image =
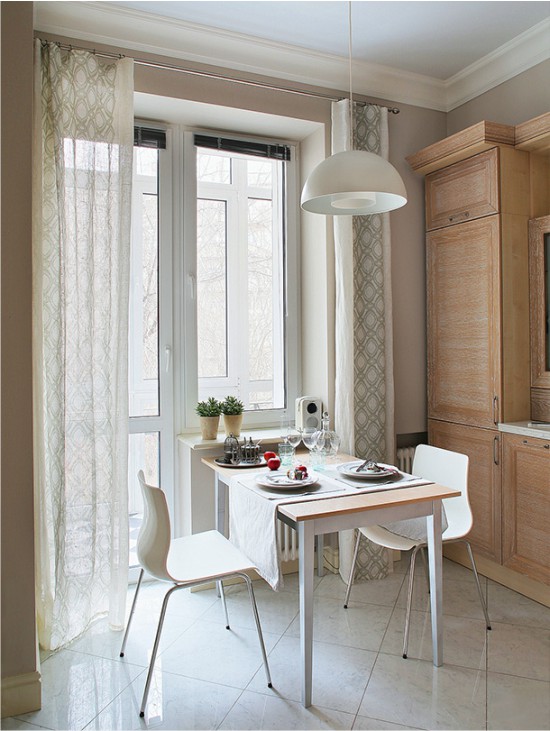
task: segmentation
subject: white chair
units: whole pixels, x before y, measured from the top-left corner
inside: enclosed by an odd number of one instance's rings
[[[470,544],[465,537],[471,530],[473,519],[468,497],[468,456],[427,445],[416,446],[412,469],[414,475],[461,491],[461,496],[442,500],[448,525],[442,536],[443,543],[462,542],[466,545],[486,623],[487,629],[491,629],[490,622],[473,555]],[[361,534],[373,542],[389,549],[404,551],[412,550],[409,571],[409,579],[403,649],[403,658],[407,657],[409,631],[416,555],[419,550],[426,548],[426,542],[407,538],[396,534],[381,526],[376,525],[358,529],[356,542],[344,605],[347,609],[352,585]]]
[[[177,539],[171,539],[170,519],[165,495],[160,488],[147,485],[144,474],[140,469],[138,475],[144,500],[144,515],[137,543],[137,553],[141,569],[119,657],[123,657],[143,575],[145,570],[155,578],[173,584],[164,597],[153,647],[139,716],[144,717],[145,709],[169,597],[177,590],[217,581],[225,614],[226,628],[230,630],[222,580],[232,577],[240,577],[246,582],[257,629],[263,661],[269,687],[272,687],[270,673],[251,578],[244,572],[256,568],[245,556],[218,531],[208,531]]]

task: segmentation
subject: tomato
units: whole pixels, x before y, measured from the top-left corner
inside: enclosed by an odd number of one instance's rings
[[[307,473],[307,467],[303,465],[299,465],[297,469],[305,473]]]
[[[267,465],[270,470],[277,470],[280,466],[281,463],[279,458],[276,456],[267,460]]]
[[[266,461],[266,463],[269,459],[276,458],[277,456],[277,454],[275,452],[271,451],[266,451],[263,456]]]

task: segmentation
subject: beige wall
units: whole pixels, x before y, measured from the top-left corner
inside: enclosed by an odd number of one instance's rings
[[[32,35],[33,3],[5,2],[1,6],[1,177],[1,392],[2,396],[1,435],[2,513],[1,522],[2,576],[1,615],[2,715],[40,707],[36,659],[34,580],[31,345],[31,184],[32,100]],[[20,677],[17,687],[5,680]]]
[[[492,89],[450,112],[447,116],[447,134],[452,134],[483,120],[487,120],[511,125],[515,125],[534,118],[550,110],[550,60],[547,60]]]

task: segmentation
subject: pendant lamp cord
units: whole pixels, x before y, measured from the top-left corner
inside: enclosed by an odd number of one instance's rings
[[[349,99],[350,107],[349,111],[350,125],[350,149],[354,150],[354,135],[353,112],[353,101],[352,78],[352,2],[349,0],[348,5],[348,37],[349,59],[349,78],[350,100]]]

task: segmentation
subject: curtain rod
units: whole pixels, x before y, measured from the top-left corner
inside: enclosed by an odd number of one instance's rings
[[[174,71],[191,75],[226,81],[249,86],[316,98],[332,101],[341,101],[344,97],[337,97],[319,92],[295,89],[280,86],[266,82],[254,81],[236,77],[227,76],[217,73],[192,69],[176,65],[142,59],[134,57],[134,62],[139,65],[155,68]],[[63,50],[86,50],[99,57],[118,59],[126,58],[124,54],[106,52],[54,41],[48,41],[40,38],[41,44],[53,43]],[[399,114],[400,108],[379,104],[378,106],[387,108],[389,113]],[[368,102],[355,102],[360,105],[366,105]]]

